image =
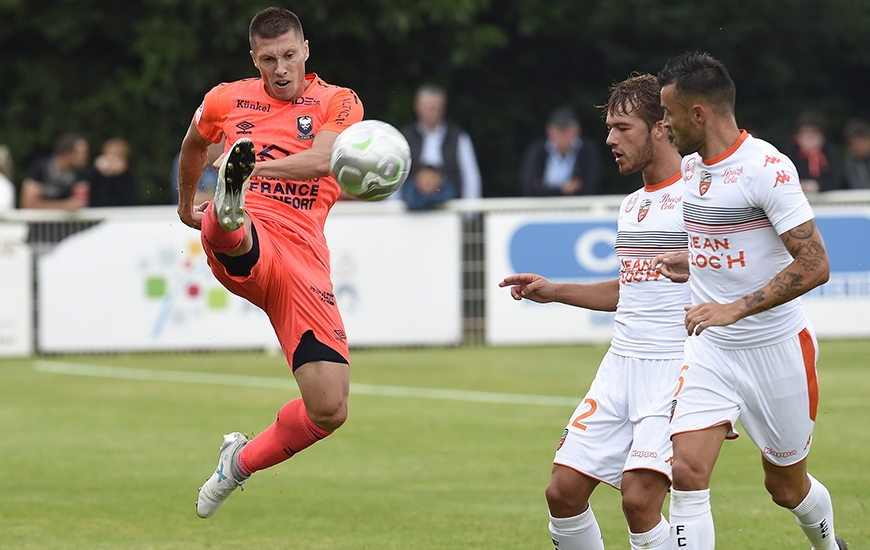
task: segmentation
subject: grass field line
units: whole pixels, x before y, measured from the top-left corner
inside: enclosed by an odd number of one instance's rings
[[[63,362],[38,360],[33,363],[36,371],[49,373],[119,379],[219,385],[242,387],[256,387],[289,390],[299,393],[294,380],[266,377],[227,374],[112,367]],[[363,395],[462,401],[485,403],[539,405],[552,406],[576,406],[581,399],[573,397],[516,394],[465,390],[361,384],[351,383],[350,394]]]

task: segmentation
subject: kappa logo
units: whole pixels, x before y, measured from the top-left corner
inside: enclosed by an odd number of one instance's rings
[[[625,207],[625,212],[628,213],[633,209],[636,204],[638,200],[638,195],[636,192],[629,200],[626,204]]]
[[[297,116],[297,129],[301,132],[297,135],[297,139],[307,140],[315,138],[311,133],[313,129],[312,119],[310,115]]]
[[[687,161],[684,171],[684,178],[687,182],[693,178],[695,171],[696,158],[692,158]]]
[[[645,218],[649,211],[650,207],[652,203],[651,199],[646,198],[641,202],[637,217],[637,221],[640,222]]]
[[[712,174],[706,171],[701,170],[701,177],[699,185],[699,193],[703,196],[709,189],[711,185],[712,181]]]

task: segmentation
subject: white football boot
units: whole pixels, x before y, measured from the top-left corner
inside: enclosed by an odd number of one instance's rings
[[[213,205],[218,221],[223,228],[230,231],[240,228],[244,225],[244,198],[252,172],[256,162],[253,142],[247,138],[242,138],[232,145],[224,159],[219,170]]]
[[[220,448],[220,458],[215,472],[210,476],[199,490],[199,495],[196,504],[197,515],[202,518],[208,518],[214,514],[233,491],[238,487],[244,488],[245,480],[238,481],[232,474],[232,462],[237,454],[248,441],[244,434],[237,432],[224,435],[223,443]]]

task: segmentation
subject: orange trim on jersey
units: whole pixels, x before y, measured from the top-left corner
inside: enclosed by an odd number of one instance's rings
[[[815,363],[815,358],[816,352],[814,343],[808,329],[804,328],[799,334],[800,345],[805,368],[809,395],[809,413],[811,420],[815,421],[816,419],[819,397],[817,374]]]
[[[724,160],[734,153],[749,136],[748,132],[742,129],[740,135],[735,143],[724,152],[711,159],[701,159],[706,166],[711,166]]]
[[[660,190],[673,184],[680,180],[682,176],[681,171],[678,171],[675,175],[665,181],[650,185],[644,185],[644,190],[648,192],[654,192]]]

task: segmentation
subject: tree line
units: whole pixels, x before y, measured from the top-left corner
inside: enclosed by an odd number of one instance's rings
[[[803,110],[812,109],[828,117],[832,142],[842,144],[839,129],[851,117],[870,119],[870,40],[870,3],[847,0],[736,0],[699,3],[687,0],[430,0],[422,3],[399,0],[305,0],[285,4],[255,0],[75,0],[0,0],[0,142],[10,146],[16,163],[16,183],[20,183],[30,161],[48,152],[59,133],[72,130],[85,134],[94,150],[108,137],[121,136],[130,141],[143,204],[170,203],[170,165],[204,92],[219,82],[257,75],[248,54],[247,25],[254,13],[269,5],[283,5],[300,15],[311,50],[308,68],[330,82],[355,89],[366,107],[366,116],[400,125],[414,118],[411,108],[415,88],[427,81],[443,85],[449,92],[448,116],[462,125],[472,137],[482,171],[485,196],[511,196],[519,193],[518,171],[523,148],[542,134],[547,113],[560,104],[576,108],[585,134],[602,144],[605,185],[618,194],[640,185],[640,179],[619,177],[605,142],[606,130],[597,107],[606,100],[610,85],[635,71],[656,73],[668,59],[686,50],[705,50],[725,62],[737,85],[737,115],[739,124],[780,146],[788,140],[793,119]]]

